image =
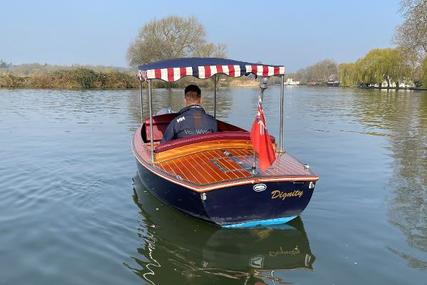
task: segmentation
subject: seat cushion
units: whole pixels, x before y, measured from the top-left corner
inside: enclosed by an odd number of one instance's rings
[[[153,140],[154,142],[161,141],[161,140],[166,129],[169,124],[178,114],[176,113],[170,113],[166,114],[154,116],[153,117]],[[148,142],[150,138],[150,122],[149,117],[147,117],[144,123],[145,136],[144,141]]]

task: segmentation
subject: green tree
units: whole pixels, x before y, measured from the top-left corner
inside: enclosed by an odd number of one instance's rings
[[[90,69],[84,68],[78,68],[74,70],[73,69],[72,74],[73,78],[79,83],[81,88],[84,89],[89,89],[94,87],[95,82],[98,78],[98,74],[94,71]]]
[[[387,49],[374,49],[368,52],[368,54],[356,62],[356,81],[360,84],[370,85],[371,84],[377,84],[381,87],[382,82],[386,81],[389,88],[393,81],[397,85],[409,75],[410,69],[407,63],[401,50],[397,49],[385,48]]]
[[[344,63],[339,65],[338,69],[340,85],[341,86],[349,87],[357,84],[357,75],[356,64],[354,63]]]
[[[380,49],[372,49],[367,55],[360,59],[356,62],[357,68],[357,81],[361,83],[366,85],[377,84],[382,84],[384,78],[384,74],[382,68],[381,57],[381,53]]]
[[[129,64],[134,66],[159,60],[171,58],[195,56],[212,56],[225,57],[225,45],[217,45],[207,42],[205,38],[206,34],[204,27],[199,23],[195,17],[183,17],[171,16],[158,20],[153,20],[144,25],[140,31],[134,42],[130,44],[127,55]]]
[[[408,78],[411,72],[411,69],[401,49],[396,48],[394,49],[385,49],[384,59],[385,71],[384,75],[389,88],[391,82],[396,83],[396,87],[399,88],[399,83],[400,83]]]

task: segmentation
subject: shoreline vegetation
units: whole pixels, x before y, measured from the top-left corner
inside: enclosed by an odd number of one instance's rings
[[[349,87],[367,89],[387,89],[391,90],[395,89],[414,90],[426,90],[427,86],[427,56],[422,63],[411,63],[405,57],[404,53],[397,48],[388,48],[384,49],[374,49],[370,51],[364,56],[353,63],[344,63],[338,64],[334,61],[329,59],[323,60],[305,68],[286,75],[286,82],[290,85],[325,86],[332,86]]]
[[[123,89],[136,88],[139,86],[135,71],[133,74],[129,71],[110,68],[101,69],[84,67],[51,69],[47,67],[34,72],[28,71],[25,74],[21,72],[9,71],[3,72],[0,68],[0,88],[20,88],[43,89],[103,89]]]
[[[85,90],[89,89],[98,90],[138,89],[140,85],[137,75],[136,68],[131,68],[87,65],[65,66],[43,64],[30,64],[12,65],[0,60],[0,88],[17,89],[52,89],[75,90]],[[370,64],[368,63],[384,60],[384,57],[372,57],[366,56],[353,64],[338,64],[331,60],[324,60],[293,73],[286,74],[284,80],[294,82],[298,81],[298,85],[313,87],[346,87],[366,89],[405,90],[427,90],[427,81],[423,80],[427,78],[427,59],[419,70],[417,84],[407,84],[413,80],[400,81],[396,85],[393,79],[385,80],[383,75],[372,76],[376,74],[383,74],[388,70],[374,71],[382,64]],[[212,89],[214,85],[213,80],[202,80],[192,77],[187,77],[173,83],[169,83],[158,80],[153,81],[154,88],[183,88],[189,84],[197,84],[203,88]],[[235,78],[219,75],[218,86],[224,88],[255,88],[259,86],[259,81],[245,77]],[[269,85],[280,85],[281,80],[277,77],[273,77],[269,79]],[[389,72],[393,71],[393,67],[389,67]],[[377,54],[383,50],[375,50]],[[403,74],[397,71],[398,76]]]
[[[62,67],[36,64],[37,68],[31,67],[28,65],[9,66],[8,68],[0,68],[0,88],[7,89],[52,89],[75,90],[104,90],[137,89],[140,87],[140,83],[136,76],[137,72],[129,68],[88,66],[80,67]],[[327,80],[312,81],[302,80],[299,86],[314,87],[334,87],[389,90],[402,90],[423,91],[427,90],[424,85],[399,87],[383,84],[382,86],[361,84],[348,85],[340,84],[335,81],[332,82]],[[189,84],[194,83],[204,88],[213,88],[213,81],[188,77],[182,79],[178,82],[174,83],[168,83],[161,81],[154,81],[153,83],[156,88],[183,88]],[[248,79],[244,77],[238,78],[232,78],[225,76],[221,76],[219,86],[229,88],[252,88],[260,86],[258,80]],[[280,84],[279,78],[270,80],[271,85],[276,85]],[[296,73],[287,74],[285,78],[295,78]],[[310,70],[316,64],[305,69],[305,71]]]
[[[0,67],[0,88],[11,89],[49,89],[82,90],[91,89],[98,90],[133,89],[139,88],[140,84],[135,70],[128,68],[78,66],[68,67],[52,66],[46,65],[32,64],[30,65],[21,65],[4,67]],[[195,83],[204,88],[213,88],[213,80],[201,80],[189,77],[181,79],[178,83],[168,83],[161,81],[154,81],[153,83],[156,88],[182,88],[191,83]],[[222,87],[256,87],[259,83],[255,80],[249,80],[245,78],[229,78],[222,75],[219,84]]]
[[[0,65],[0,88],[17,89],[48,89],[81,90],[91,89],[98,90],[136,89],[140,87],[136,69],[132,68],[97,66],[65,66],[33,64],[12,65],[4,63]],[[285,79],[298,80],[300,85],[311,87],[346,87],[366,89],[407,90],[427,90],[427,82],[420,80],[415,84],[408,84],[409,80],[396,84],[393,80],[385,81],[383,76],[377,76],[376,80],[366,81],[361,79],[371,78],[362,74],[374,74],[373,70],[358,68],[348,68],[348,64],[337,64],[331,60],[324,60],[294,73],[285,74]],[[214,85],[213,80],[202,80],[192,77],[187,77],[173,83],[169,83],[158,80],[152,81],[155,88],[183,88],[189,84],[197,84],[203,88],[211,89]],[[224,75],[219,75],[218,87],[233,88],[253,88],[259,86],[259,81],[245,77],[231,78]],[[270,85],[280,85],[280,79],[274,77],[269,80]],[[418,77],[427,77],[427,68]],[[379,65],[365,64],[370,67]],[[353,67],[361,63],[356,62]],[[427,67],[427,60],[424,66]]]

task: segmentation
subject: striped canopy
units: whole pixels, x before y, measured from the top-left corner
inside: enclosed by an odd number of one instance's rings
[[[231,77],[238,77],[252,73],[258,76],[266,77],[284,75],[286,69],[282,66],[274,65],[268,65],[257,63],[251,63],[219,58],[179,58],[175,59],[170,59],[142,65],[138,67],[139,71],[138,76],[141,81],[153,79],[158,79],[170,82],[176,81],[186,76],[193,76],[201,79],[205,79],[217,74],[224,74]]]

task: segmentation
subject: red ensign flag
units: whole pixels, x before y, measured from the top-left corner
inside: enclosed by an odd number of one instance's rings
[[[258,105],[257,114],[255,119],[252,125],[251,132],[251,139],[253,147],[259,158],[259,166],[263,171],[269,167],[275,160],[276,158],[272,143],[271,138],[266,127],[266,122],[261,100],[259,100]]]

